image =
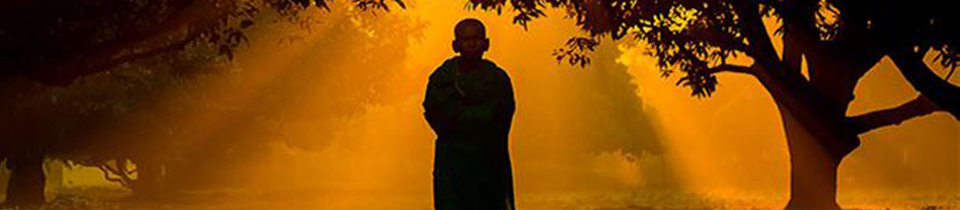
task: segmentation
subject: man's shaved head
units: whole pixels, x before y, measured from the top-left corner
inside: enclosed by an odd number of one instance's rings
[[[455,38],[452,44],[454,51],[461,54],[461,57],[468,58],[471,62],[480,60],[484,52],[488,50],[489,46],[489,39],[486,39],[485,28],[481,21],[473,18],[467,18],[457,23],[454,30]]]
[[[461,37],[469,33],[479,33],[480,37],[485,37],[485,27],[482,22],[476,19],[472,18],[469,18],[462,20],[456,24],[454,31],[456,37]]]

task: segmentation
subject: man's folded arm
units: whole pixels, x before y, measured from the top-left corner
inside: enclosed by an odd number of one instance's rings
[[[428,84],[427,92],[423,103],[424,111],[425,109],[424,115],[429,124],[438,136],[439,135],[450,129],[451,125],[456,121],[461,111],[457,109],[451,101],[447,100],[441,100],[439,95],[442,91],[441,90],[432,79]]]

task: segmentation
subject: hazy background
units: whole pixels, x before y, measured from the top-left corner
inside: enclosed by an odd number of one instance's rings
[[[347,24],[382,24],[364,32],[368,36],[390,41],[371,44],[347,37],[333,43],[326,41],[340,30],[328,23],[308,30],[296,26],[258,25],[250,32],[250,45],[238,52],[234,61],[222,67],[226,75],[180,91],[199,92],[240,107],[253,106],[297,119],[279,122],[283,139],[261,147],[264,155],[252,155],[224,177],[244,184],[231,187],[223,194],[268,198],[242,201],[215,196],[211,201],[251,202],[249,209],[286,204],[273,198],[294,198],[297,209],[428,209],[432,207],[431,189],[434,135],[422,116],[422,101],[428,75],[446,59],[455,56],[450,47],[455,22],[470,16],[485,22],[492,45],[486,56],[510,74],[516,94],[517,108],[510,140],[519,209],[569,209],[624,208],[632,206],[721,207],[745,205],[761,208],[778,208],[788,199],[789,169],[786,142],[775,103],[755,79],[744,75],[720,74],[718,91],[710,98],[693,98],[687,89],[675,86],[677,77],[662,78],[653,58],[642,54],[645,46],[605,40],[586,69],[557,62],[550,53],[563,45],[569,37],[578,33],[572,21],[564,19],[562,11],[548,11],[548,18],[537,19],[526,29],[512,23],[510,10],[499,16],[494,13],[466,10],[462,1],[422,1],[409,2],[407,10],[319,20]],[[956,206],[960,196],[960,124],[946,113],[937,113],[862,134],[863,144],[841,163],[839,175],[839,203],[846,207],[911,206],[932,204]],[[849,115],[892,107],[908,101],[918,95],[886,58],[860,81]],[[230,115],[197,113],[180,117],[185,124],[242,136],[251,130],[228,124]],[[63,170],[62,189],[117,185],[105,181],[97,169],[76,167]],[[193,142],[174,149],[183,152],[200,149],[204,142]],[[263,90],[287,90],[273,98],[256,95]],[[214,202],[205,207],[238,208]],[[314,120],[300,121],[295,116],[316,116]],[[362,56],[373,49],[377,56]],[[311,15],[330,17],[315,10]],[[410,32],[400,36],[389,31]],[[960,83],[956,75],[950,82]]]

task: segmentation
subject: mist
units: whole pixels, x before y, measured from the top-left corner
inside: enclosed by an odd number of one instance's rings
[[[430,209],[432,205],[432,174],[435,136],[424,119],[422,104],[428,77],[444,60],[456,56],[451,48],[454,23],[466,17],[476,17],[486,24],[492,47],[484,56],[505,70],[512,79],[517,105],[510,141],[518,206],[524,209],[576,209],[623,208],[640,206],[682,208],[779,208],[789,199],[789,156],[780,116],[774,101],[755,79],[744,75],[720,74],[718,91],[709,97],[692,97],[688,89],[675,85],[679,76],[662,77],[653,58],[644,54],[645,46],[627,39],[615,41],[606,38],[591,56],[591,66],[581,67],[557,61],[551,53],[570,37],[581,33],[562,11],[551,11],[525,28],[512,22],[512,16],[464,9],[463,1],[410,1],[407,9],[386,13],[353,10],[335,5],[329,12],[318,10],[305,14],[321,21],[287,22],[259,25],[251,29],[249,45],[236,52],[232,60],[203,60],[198,66],[211,72],[149,90],[151,101],[124,115],[132,124],[110,124],[106,131],[132,129],[126,132],[84,132],[83,139],[129,139],[139,136],[178,139],[163,147],[136,147],[132,153],[162,150],[168,154],[170,184],[208,199],[170,204],[213,209]],[[838,202],[846,208],[898,207],[955,202],[960,193],[960,124],[947,113],[936,113],[861,135],[862,145],[840,165]],[[918,96],[888,58],[883,60],[858,85],[848,116],[895,106]],[[65,166],[56,189],[66,192],[89,193],[70,189],[123,189],[118,184],[104,180],[102,172],[91,167]],[[129,127],[147,124],[151,118],[180,126],[161,130],[136,130]],[[68,88],[91,88],[89,84],[113,81],[111,75],[94,75]],[[174,107],[215,107],[219,112],[188,109],[151,114]],[[947,69],[936,69],[939,75],[946,75]],[[948,81],[960,84],[956,76]]]

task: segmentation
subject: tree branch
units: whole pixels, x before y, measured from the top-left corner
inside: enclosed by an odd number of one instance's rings
[[[704,70],[704,73],[709,74],[724,72],[741,73],[753,75],[754,73],[753,65],[749,66],[745,66],[728,64],[723,64],[718,66],[717,66]]]
[[[98,165],[97,164],[97,168],[103,173],[105,179],[109,181],[116,182],[120,183],[122,186],[127,187],[129,186],[130,181],[129,179],[124,177],[125,176],[120,176],[120,178],[115,178],[109,175],[112,174],[118,174],[120,173],[109,166],[105,163],[105,162]]]
[[[784,74],[789,76],[798,77],[803,77],[801,73],[802,65],[802,59],[805,54],[809,60],[811,51],[819,47],[819,31],[816,25],[816,20],[815,15],[819,9],[818,5],[819,1],[811,0],[791,0],[793,1],[779,2],[782,4],[777,10],[782,21],[782,26],[778,29],[782,34],[782,62],[789,68],[784,69]],[[811,76],[815,69],[811,68]]]
[[[960,87],[955,86],[933,73],[931,69],[922,61],[923,54],[919,52],[912,52],[908,50],[893,50],[889,55],[897,66],[901,73],[917,91],[934,102],[940,107],[949,112],[956,119],[960,119]]]
[[[896,125],[913,118],[927,115],[937,111],[944,111],[932,101],[923,95],[920,95],[915,99],[901,105],[893,108],[875,111],[861,115],[847,118],[847,120],[856,133],[860,134],[879,128],[887,126]]]
[[[731,49],[743,52],[749,55],[748,51],[752,50],[748,45],[744,43],[734,35],[721,31],[715,28],[701,28],[693,30],[693,36],[704,40],[708,43],[725,49]]]
[[[84,49],[69,53],[77,55],[59,59],[55,62],[48,62],[36,64],[26,75],[36,80],[49,84],[60,86],[69,85],[75,79],[82,76],[105,71],[117,65],[133,60],[144,58],[177,48],[196,39],[201,30],[214,26],[228,14],[222,12],[223,8],[218,8],[215,2],[180,0],[176,0],[170,7],[174,11],[166,21],[155,26],[148,27],[142,30],[136,30],[90,49]],[[142,52],[130,52],[136,49],[149,49]],[[164,43],[159,46],[155,43]]]
[[[109,69],[113,67],[117,66],[121,64],[142,59],[154,57],[161,54],[169,52],[181,50],[185,48],[188,44],[192,43],[201,37],[201,33],[197,32],[194,32],[182,39],[174,42],[167,45],[144,51],[126,54],[113,59],[107,62],[96,65],[89,67],[93,69],[94,71],[98,70]]]
[[[749,2],[736,7],[737,15],[739,18],[739,25],[741,28],[741,32],[749,44],[750,49],[744,52],[748,55],[753,58],[755,63],[765,67],[761,71],[782,70],[782,68],[769,68],[775,66],[782,67],[782,62],[778,57],[771,38],[767,33],[766,27],[763,23],[759,13],[757,2]],[[774,75],[783,75],[776,72]]]

